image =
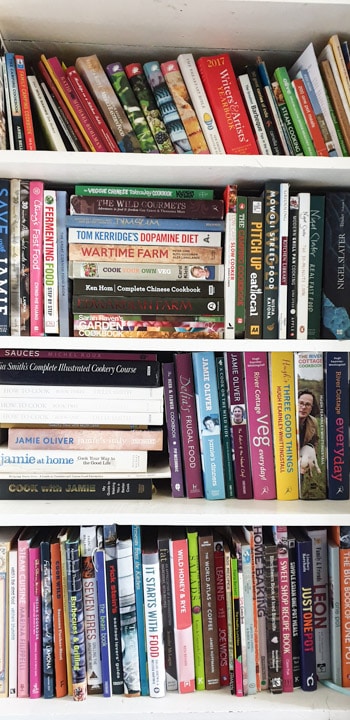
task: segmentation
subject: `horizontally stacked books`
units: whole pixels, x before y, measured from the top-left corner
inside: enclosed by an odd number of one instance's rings
[[[68,66],[56,56],[48,57],[42,54],[27,76],[24,56],[3,50],[2,72],[5,90],[2,100],[3,116],[0,144],[1,149],[34,149],[43,147],[63,151],[217,154],[248,154],[326,156],[348,156],[350,151],[350,66],[348,42],[333,34],[317,58],[314,47],[311,42],[290,69],[280,64],[269,73],[265,61],[258,55],[240,72],[227,52],[195,58],[190,52],[164,62],[154,59],[142,64],[137,61],[123,63],[113,59],[103,67],[97,54],[77,58],[74,64]],[[44,138],[35,128],[37,118]]]
[[[169,477],[168,463],[162,452],[163,446],[163,388],[161,383],[160,364],[154,354],[97,353],[33,351],[32,358],[13,356],[17,352],[3,350],[1,361],[1,428],[6,440],[0,447],[0,495],[3,499],[16,498],[48,499],[119,498],[151,498],[156,478]]]

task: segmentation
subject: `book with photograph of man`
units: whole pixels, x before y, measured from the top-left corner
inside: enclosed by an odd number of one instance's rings
[[[307,500],[326,499],[327,495],[326,444],[326,421],[325,408],[324,385],[323,352],[296,352],[295,358],[296,396],[297,420],[298,448],[299,488],[299,498]]]

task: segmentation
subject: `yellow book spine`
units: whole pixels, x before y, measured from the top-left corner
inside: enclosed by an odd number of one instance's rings
[[[299,498],[298,481],[298,464],[297,441],[296,410],[294,367],[294,352],[276,352],[270,352],[270,381],[271,403],[275,457],[276,490],[278,500],[294,500]]]

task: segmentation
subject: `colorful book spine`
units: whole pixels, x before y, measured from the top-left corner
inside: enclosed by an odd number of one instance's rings
[[[215,583],[216,604],[217,616],[218,644],[220,682],[220,687],[228,686],[230,683],[229,666],[228,649],[228,634],[227,613],[225,583],[225,569],[224,546],[224,541],[214,533],[214,561]]]
[[[96,526],[91,526],[83,525],[80,529],[81,565],[82,587],[85,624],[85,637],[86,657],[87,679],[87,694],[97,694],[102,693],[102,679],[101,656],[99,625],[99,613],[97,592],[96,564],[94,561],[94,554],[97,547],[97,543]]]
[[[165,187],[157,187],[133,185],[91,185],[82,184],[73,186],[75,195],[92,196],[97,196],[136,197],[174,199],[180,198],[199,199],[213,199],[214,195],[214,190],[209,188],[187,187],[175,187],[171,186]]]
[[[341,661],[342,687],[350,688],[350,673],[349,650],[349,639],[347,631],[347,624],[343,619],[349,617],[350,607],[349,599],[347,590],[348,586],[348,572],[350,561],[350,555],[349,538],[350,528],[347,526],[335,526],[333,532],[339,533],[339,563],[340,585],[341,629]]]
[[[279,231],[279,255],[278,278],[278,339],[286,339],[287,335],[288,292],[288,266],[289,232],[289,183],[283,182],[280,185],[280,208]]]
[[[297,281],[298,277],[297,273],[298,259],[298,225],[299,203],[299,196],[296,194],[290,196],[289,203],[289,226],[288,249],[288,282],[287,305],[287,323],[286,334],[288,339],[296,339],[297,335]]]
[[[148,83],[140,63],[132,63],[125,66],[124,69],[133,91],[142,110],[160,153],[169,154],[174,154],[175,150],[174,146],[169,136],[167,128],[163,121],[162,116],[158,107],[153,93]]]
[[[300,659],[300,684],[302,689],[308,692],[315,691],[317,687],[316,649],[315,644],[315,622],[313,592],[313,587],[314,583],[313,578],[312,543],[311,539],[301,528],[293,528],[292,533],[295,537],[296,541],[296,565],[298,596],[299,645]]]
[[[267,648],[268,688],[272,694],[281,694],[283,688],[281,650],[280,627],[279,594],[277,548],[272,535],[270,528],[264,528],[263,534],[264,544],[264,573],[266,600],[266,618]]]
[[[325,116],[322,110],[321,105],[310,76],[309,70],[305,67],[300,69],[295,76],[302,78],[309,99],[327,149],[329,156],[336,157],[337,153],[331,134],[329,130]]]
[[[124,695],[129,696],[139,696],[141,692],[137,620],[134,569],[133,550],[132,529],[126,526],[118,527],[117,550],[118,580],[118,592],[120,615],[122,646],[123,650],[122,655],[124,690]]]
[[[294,357],[296,394],[299,467],[299,498],[304,499],[325,499],[327,494],[326,415],[325,400],[323,354],[319,352],[296,352]],[[310,372],[313,382],[310,388]]]
[[[15,150],[14,133],[12,121],[10,95],[8,74],[7,71],[5,54],[0,57],[1,63],[1,74],[3,79],[4,99],[5,116],[2,112],[2,149],[7,149]]]
[[[279,331],[279,264],[280,238],[279,234],[281,210],[281,190],[279,181],[269,181],[265,183],[264,196],[264,243],[263,256],[264,260],[263,273],[263,324],[262,333],[264,339],[277,339]]]
[[[57,262],[57,210],[56,191],[44,190],[43,201],[43,251],[44,305],[44,326],[45,334],[59,334],[58,301],[58,285]]]
[[[178,672],[178,690],[181,694],[195,691],[195,674],[192,632],[192,618],[188,545],[185,531],[179,528],[173,528],[170,537],[170,553],[173,603],[176,657]]]
[[[276,498],[276,484],[274,462],[273,439],[270,403],[270,393],[268,371],[268,354],[264,352],[245,352],[243,356],[247,406],[247,418],[250,448],[251,469],[254,499],[272,500]]]
[[[235,322],[236,308],[235,304],[236,296],[237,272],[237,185],[227,185],[224,191],[224,198],[226,214],[225,217],[225,233],[224,256],[225,278],[224,290],[225,306],[225,339],[234,339],[235,335]]]
[[[264,279],[263,275],[264,263],[263,249],[264,239],[264,200],[262,196],[247,196],[247,241],[246,282],[246,307],[245,330],[245,337],[258,339],[262,338],[263,318],[263,287]]]
[[[155,99],[163,120],[175,149],[176,153],[191,153],[193,152],[184,127],[174,101],[165,81],[159,62],[155,60],[147,62],[143,65],[143,69],[149,84],[154,94]]]
[[[98,546],[94,553],[94,560],[96,572],[98,609],[99,633],[101,656],[101,667],[103,694],[104,697],[110,697],[112,694],[111,679],[111,650],[109,640],[108,610],[107,605],[107,582],[106,575],[105,552],[104,548]],[[98,528],[98,536],[102,534],[102,529]],[[98,544],[103,539],[98,537]]]
[[[18,556],[17,543],[15,542],[13,547],[9,549],[8,568],[9,576],[8,615],[8,624],[9,628],[8,635],[8,697],[17,697],[17,645],[18,627],[17,623],[18,607]]]
[[[106,65],[106,72],[127,116],[140,144],[141,151],[147,153],[158,153],[159,151],[144,114],[137,100],[121,62],[114,62]]]
[[[190,244],[200,246],[221,246],[222,236],[222,232],[203,232],[191,233],[171,231],[168,232],[164,231],[159,232],[155,230],[149,232],[132,230],[128,231],[124,229],[108,230],[101,228],[86,229],[73,227],[68,229],[68,243],[90,242],[94,243],[98,242],[115,243],[132,243],[182,245]]]
[[[165,686],[167,691],[178,690],[176,658],[173,604],[171,582],[170,541],[169,533],[168,529],[158,528],[157,538],[157,542],[159,558],[159,566],[162,612],[162,619],[164,646]]]
[[[214,353],[210,351],[201,351],[192,354],[192,360],[195,390],[198,427],[200,438],[202,461],[203,485],[205,497],[211,500],[225,499],[225,486],[221,440],[221,426]]]
[[[9,180],[1,179],[0,184],[0,229],[1,233],[0,254],[0,275],[1,279],[0,308],[0,335],[10,335],[10,265],[9,258],[10,252],[9,237],[10,225],[9,227],[10,195],[10,185]]]
[[[265,691],[268,687],[267,654],[267,637],[266,616],[267,612],[266,605],[266,598],[264,576],[264,556],[263,533],[262,526],[253,525],[253,550],[254,560],[255,582],[255,588],[257,611],[257,623],[260,673],[260,689]]]
[[[282,66],[275,69],[274,75],[280,87],[286,104],[291,116],[295,129],[297,135],[303,151],[304,155],[309,156],[313,156],[318,155],[316,151],[295,94],[294,89],[287,70],[285,67]]]
[[[326,416],[326,440],[328,473],[327,474],[327,497],[332,500],[349,499],[349,446],[347,434],[349,411],[349,396],[348,389],[349,363],[348,352],[327,351],[325,355],[325,394]]]
[[[298,240],[297,265],[297,339],[301,340],[307,338],[308,330],[308,304],[309,282],[309,266],[310,244],[310,202],[311,194],[308,192],[299,192],[298,225]]]
[[[261,113],[261,108],[254,91],[250,75],[246,72],[238,76],[238,81],[250,119],[251,125],[254,130],[257,145],[261,154],[266,155],[271,155],[273,154]]]
[[[72,679],[71,646],[71,639],[69,615],[68,588],[67,569],[67,563],[66,546],[68,535],[68,528],[64,527],[58,532],[58,538],[60,546],[61,564],[61,578],[62,582],[61,587],[58,585],[57,589],[61,591],[61,595],[63,607],[63,611],[62,615],[63,619],[64,637],[64,647],[66,659],[66,682],[68,695],[72,696],[73,692]]]
[[[11,113],[11,119],[13,130],[14,145],[15,149],[22,150],[26,149],[20,96],[17,78],[15,58],[14,53],[9,52],[5,52],[5,56],[6,72],[9,90],[9,94]]]
[[[259,642],[258,611],[257,584],[257,576],[255,562],[255,530],[253,526],[242,526],[242,530],[246,541],[249,543],[250,551],[251,575],[252,610],[253,624],[252,628],[254,649],[255,665],[255,679],[257,692],[259,692],[265,687],[261,685],[260,651]],[[247,583],[248,581],[249,575],[247,575]]]
[[[234,641],[234,683],[235,695],[241,698],[244,694],[243,675],[243,662],[242,639],[241,626],[242,618],[244,621],[244,604],[241,608],[238,567],[238,560],[236,556],[231,557],[231,577],[233,604],[233,619]]]
[[[341,86],[336,81],[334,74],[334,69],[328,59],[322,59],[319,63],[324,84],[328,103],[341,150],[341,154],[346,157],[349,155],[350,149],[349,124],[349,108],[345,109],[341,92],[339,92]]]
[[[282,684],[283,692],[292,692],[294,684],[293,677],[292,633],[291,620],[290,578],[289,559],[287,546],[288,542],[288,533],[287,526],[279,525],[272,528],[275,541],[277,548],[277,565],[278,573],[279,595],[280,630],[281,646]]]
[[[297,443],[296,441],[297,433],[295,411],[296,404],[295,395],[294,352],[271,352],[269,356],[271,409],[272,417],[276,486],[277,500],[296,500],[299,496]]]
[[[29,620],[29,698],[37,698],[41,697],[42,687],[42,658],[41,654],[42,650],[41,602],[41,579],[40,556],[40,548],[37,542],[32,542],[28,551],[28,564],[29,582],[28,586],[29,590],[28,616]]]
[[[290,112],[287,105],[279,83],[276,80],[271,83],[272,91],[276,100],[277,106],[282,122],[282,124],[286,134],[286,139],[289,145],[291,155],[302,156],[304,153],[295,129]]]
[[[236,280],[235,303],[235,336],[238,340],[244,338],[245,334],[246,310],[246,274],[247,252],[247,198],[242,195],[237,195],[237,209],[236,218],[237,230],[236,253]]]
[[[299,623],[298,618],[297,595],[296,564],[296,543],[295,538],[288,528],[288,537],[287,542],[289,566],[290,584],[291,617],[292,647],[293,686],[293,688],[300,688],[300,664],[299,641]]]
[[[224,334],[224,316],[190,316],[189,320],[185,321],[182,316],[174,316],[172,321],[163,315],[156,315],[153,319],[145,320],[145,316],[137,315],[120,316],[107,313],[82,313],[73,315],[73,337],[114,337],[135,338],[135,333],[137,338],[146,337],[152,337],[156,327],[157,331],[157,338],[164,338],[183,339],[184,332],[193,334],[193,338],[222,339]]]
[[[55,697],[55,676],[54,653],[53,624],[52,587],[51,558],[50,560],[50,541],[48,537],[40,542],[40,558],[41,580],[41,616],[42,652],[42,694],[48,699]]]
[[[217,200],[175,199],[170,202],[160,198],[145,199],[141,198],[123,198],[94,196],[89,197],[70,195],[70,214],[87,215],[119,215],[163,218],[175,218],[214,220],[224,220],[224,200]]]
[[[11,594],[14,589],[11,579],[10,553],[15,547],[19,530],[12,527],[8,528],[3,528],[0,532],[0,587],[1,609],[1,619],[3,630],[0,636],[0,655],[1,659],[0,672],[0,698],[12,697],[12,693],[10,693],[10,659],[9,655],[11,632],[11,615],[12,605]]]
[[[198,154],[208,154],[209,150],[192,103],[178,64],[176,60],[161,63],[161,69],[167,85],[174,101],[178,112],[184,126],[193,153]]]
[[[201,461],[200,441],[197,420],[197,413],[192,361],[192,357],[191,353],[175,353],[174,357],[176,380],[176,389],[178,405],[179,419],[179,427],[182,453],[183,469],[185,476],[186,495],[190,498],[203,497],[203,481]]]
[[[234,461],[235,483],[236,497],[242,499],[253,498],[253,492],[250,465],[250,459],[248,437],[248,431],[246,421],[246,404],[244,386],[243,363],[243,357],[241,353],[237,352],[227,352],[224,357],[225,361],[226,378],[228,390],[233,441]]]
[[[52,582],[52,601],[53,623],[54,661],[55,675],[54,673],[55,691],[55,697],[64,697],[67,693],[67,668],[66,647],[64,623],[63,589],[62,578],[62,570],[60,542],[58,537],[53,537],[50,543],[50,554]]]
[[[236,693],[239,697],[248,695],[248,678],[247,655],[246,617],[244,597],[243,563],[240,543],[239,539],[233,537],[233,531],[231,531],[231,540],[234,557],[232,581],[234,592],[235,618],[235,639],[236,647],[235,651],[236,665],[236,672],[235,676],[236,684]]]
[[[96,128],[97,133],[101,139],[102,143],[105,147],[105,151],[116,152],[120,152],[118,145],[107,125],[100,111],[89,92],[78,72],[73,66],[70,66],[65,69],[65,75],[73,90],[89,116],[93,126]]]
[[[271,114],[272,120],[276,130],[282,150],[281,154],[289,155],[293,153],[291,148],[287,130],[282,120],[278,105],[277,99],[275,95],[265,61],[259,56],[256,58],[257,68],[263,89],[263,92],[266,102]]]
[[[70,653],[72,677],[72,692],[73,700],[78,701],[82,701],[86,699],[87,693],[87,682],[86,659],[84,628],[84,614],[82,584],[82,579],[80,571],[80,529],[76,528],[69,531],[65,545],[67,576],[68,612],[70,639]]]
[[[202,612],[202,601],[200,583],[199,551],[198,542],[198,530],[194,528],[190,527],[186,533],[188,545],[189,570],[190,584],[192,629],[195,675],[195,690],[205,690],[205,685],[204,647],[203,635]]]
[[[44,182],[40,181],[31,180],[29,187],[30,221],[29,247],[30,251],[30,264],[29,268],[30,286],[30,304],[31,308],[30,319],[30,336],[40,336],[44,335],[43,286],[43,222]]]
[[[300,76],[291,81],[298,101],[316,151],[318,156],[328,157],[329,155],[318,121],[314,112],[305,86],[304,81]]]
[[[223,356],[216,356],[215,360],[216,366],[219,401],[220,413],[222,432],[222,447],[224,466],[225,488],[226,498],[231,498],[235,496],[235,484],[233,464],[233,444],[231,427],[230,410],[228,402],[228,398],[224,360]]]
[[[30,247],[30,218],[29,195],[29,180],[21,180],[20,185],[20,200],[19,204],[20,222],[20,335],[29,336],[30,324]]]
[[[167,430],[167,439],[169,458],[169,463],[171,471],[171,491],[173,497],[185,497],[185,488],[181,447],[179,419],[175,372],[175,365],[173,361],[168,363],[162,363],[162,370],[164,390],[165,406],[165,414]]]
[[[319,680],[331,678],[330,635],[330,609],[329,586],[328,553],[328,548],[327,527],[321,527],[311,528],[307,527],[307,534],[311,538],[312,542],[313,582],[313,593],[315,624],[315,643],[317,676]]]
[[[25,145],[25,150],[36,150],[36,145],[34,128],[30,100],[25,61],[23,55],[15,55],[15,62],[18,88],[20,99]]]
[[[223,142],[226,153],[231,154],[248,154],[257,155],[259,152],[248,117],[228,52],[219,55],[201,57],[197,61],[197,67]]]
[[[29,698],[29,548],[36,531],[32,528],[25,528],[19,536],[18,541],[18,636],[17,665],[17,697],[22,698]]]
[[[220,670],[218,628],[217,605],[215,581],[214,540],[212,531],[208,528],[200,528],[198,534],[199,560],[203,633],[205,676],[205,684],[206,690],[214,690],[220,688]]]
[[[325,196],[311,193],[310,200],[310,225],[309,272],[308,313],[308,331],[307,335],[308,339],[315,339],[320,338],[321,334],[322,285],[323,267],[324,233],[325,207]]]
[[[234,652],[234,628],[233,605],[232,579],[231,564],[232,557],[229,543],[226,537],[224,537],[223,547],[224,561],[224,574],[225,590],[226,612],[227,640],[227,650],[228,656],[227,660],[228,664],[228,683],[232,695],[235,695],[235,688],[234,665],[235,661]]]
[[[57,250],[57,271],[58,293],[58,319],[59,335],[65,337],[69,337],[70,333],[70,285],[68,275],[68,260],[67,237],[67,232],[65,224],[65,220],[67,209],[67,191],[63,190],[56,190],[56,208]]]
[[[11,335],[20,335],[20,282],[21,260],[20,214],[20,188],[21,182],[17,177],[10,180],[10,273],[10,325]]]
[[[149,684],[149,691],[150,697],[164,697],[166,690],[166,678],[163,624],[162,602],[160,572],[160,563],[156,537],[156,531],[152,528],[145,528],[142,535],[142,565],[145,621],[146,639],[146,649],[148,662]]]
[[[113,523],[110,525],[103,525],[103,545],[105,553],[107,600],[108,623],[111,666],[111,689],[112,695],[118,695],[123,694],[124,688],[123,680],[122,657],[120,614],[119,610],[118,587],[117,546],[117,525]],[[135,584],[136,582],[136,573],[135,575]]]

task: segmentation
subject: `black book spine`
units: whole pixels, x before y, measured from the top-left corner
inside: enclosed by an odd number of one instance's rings
[[[116,543],[117,542],[116,531],[116,525],[107,526],[103,526],[106,571],[107,597],[107,604],[111,667],[111,679],[112,695],[124,694],[123,668],[122,665],[122,650],[119,601],[118,590],[118,573]]]
[[[80,500],[108,499],[112,500],[151,499],[153,486],[152,478],[124,480],[110,479],[93,480],[73,479],[37,480],[39,479],[27,480],[15,478],[2,478],[0,485],[0,500],[8,499],[17,500],[55,500],[59,499]]]
[[[97,386],[101,385],[116,386],[136,386],[149,387],[160,386],[160,361],[139,361],[127,360],[117,361],[68,359],[64,360],[41,360],[34,358],[27,360],[19,358],[1,358],[0,363],[0,384],[47,385],[76,385]]]

